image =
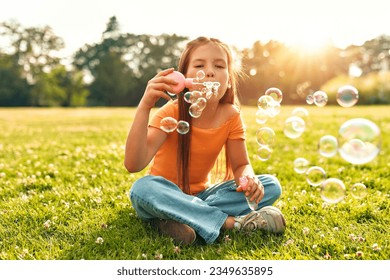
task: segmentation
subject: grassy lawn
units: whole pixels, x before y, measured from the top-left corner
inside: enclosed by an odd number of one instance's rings
[[[137,218],[128,198],[128,191],[135,180],[144,175],[144,171],[136,174],[128,174],[123,165],[124,146],[128,130],[135,112],[135,108],[37,109],[0,109],[0,259],[6,260],[21,259],[95,259],[124,259],[205,260],[216,259],[225,260],[248,259],[287,260],[291,259],[306,260],[328,259],[337,260],[354,259],[385,260],[390,258],[389,230],[390,218],[390,175],[389,152],[390,106],[344,108],[327,106],[323,108],[307,107],[309,113],[304,134],[296,139],[287,138],[283,133],[284,121],[295,107],[282,105],[282,112],[264,125],[272,128],[276,134],[276,141],[273,153],[268,161],[261,161],[256,158],[256,130],[262,126],[255,122],[256,107],[243,107],[244,118],[248,128],[247,143],[254,169],[258,174],[265,173],[275,174],[283,185],[283,193],[277,204],[285,215],[288,225],[285,234],[276,235],[259,232],[251,233],[223,232],[217,243],[210,245],[199,244],[187,247],[175,247],[170,238],[160,236],[155,230]],[[337,137],[339,127],[347,120],[358,117],[366,118],[378,124],[382,133],[382,148],[378,157],[365,165],[353,165],[343,160],[339,155],[329,158],[320,155],[317,147],[319,138],[327,133]],[[304,175],[296,173],[293,168],[293,160],[298,157],[305,157],[313,165],[321,166],[326,172],[326,176],[340,179],[345,183],[347,194],[344,200],[337,204],[327,204],[321,199],[318,187],[309,186]],[[361,200],[352,197],[350,187],[359,181],[367,186],[367,196]]]

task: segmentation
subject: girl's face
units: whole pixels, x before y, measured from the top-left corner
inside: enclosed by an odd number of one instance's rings
[[[191,78],[195,78],[198,71],[203,70],[205,74],[205,78],[201,82],[211,81],[212,82],[218,82],[221,84],[219,88],[217,98],[220,99],[225,93],[229,84],[228,59],[226,52],[220,47],[214,43],[210,42],[200,46],[195,49],[190,56],[189,64],[187,70],[186,77]]]

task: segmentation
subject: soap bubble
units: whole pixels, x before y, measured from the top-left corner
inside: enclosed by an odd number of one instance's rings
[[[196,104],[192,104],[189,108],[189,113],[191,117],[195,118],[199,118],[201,116],[202,112],[202,111],[199,106],[199,105],[195,103]]]
[[[309,164],[309,161],[307,159],[300,157],[299,157],[294,160],[294,171],[299,174],[302,174],[306,172],[308,168]]]
[[[184,94],[184,100],[188,103],[192,103],[192,93],[193,92],[189,91],[185,93]]]
[[[268,95],[264,95],[259,98],[257,103],[259,111],[261,109],[266,111],[268,116],[270,117],[274,117],[280,113],[280,103],[279,103],[272,98],[272,97]]]
[[[297,116],[303,118],[303,119],[307,117],[309,114],[308,110],[302,107],[298,107],[296,108],[292,111],[292,115],[295,116]]]
[[[380,130],[376,124],[369,120],[362,118],[357,118],[346,121],[339,129],[339,153],[342,158],[348,162],[354,164],[364,164],[373,160],[379,153],[381,145],[381,135]]]
[[[355,87],[348,85],[341,87],[337,90],[336,99],[339,105],[343,107],[351,107],[355,105],[358,101],[359,96],[358,91]]]
[[[213,94],[217,95],[218,94],[218,90],[220,86],[220,83],[218,82],[214,82],[212,88],[212,90]]]
[[[189,132],[190,126],[188,122],[181,120],[177,123],[177,129],[176,129],[178,133],[183,134],[185,134]]]
[[[176,100],[177,98],[177,94],[169,92],[170,91],[166,91],[167,95],[172,99],[170,100]]]
[[[326,173],[324,169],[318,166],[313,166],[306,170],[306,179],[308,183],[312,186],[318,186],[322,184],[322,183],[326,178]]]
[[[273,100],[271,104],[270,103],[270,107],[267,110],[268,115],[272,118],[279,114],[280,112],[280,103],[276,102],[278,101]]]
[[[199,109],[202,110],[206,107],[207,103],[207,102],[206,98],[202,97],[201,97],[197,99],[195,103],[194,101],[194,104],[197,104]]]
[[[366,186],[362,183],[356,183],[352,186],[351,191],[351,195],[356,199],[363,199],[367,194],[367,190]]]
[[[260,146],[257,151],[257,155],[258,159],[262,161],[266,161],[270,158],[272,153],[272,149],[270,147],[266,146]]]
[[[256,136],[257,143],[262,146],[271,146],[274,144],[275,140],[275,134],[274,130],[268,127],[262,127],[257,131]]]
[[[294,139],[300,137],[305,130],[305,121],[300,117],[296,116],[292,116],[288,118],[287,118],[285,122],[284,129],[284,134],[288,137],[292,139]]]
[[[322,183],[321,186],[320,194],[322,198],[325,202],[334,204],[339,202],[343,200],[345,196],[346,192],[345,186],[343,182],[341,180],[334,178],[329,178]]]
[[[203,70],[199,70],[196,74],[196,77],[197,81],[200,81],[204,79],[206,75],[204,71]]]
[[[168,133],[169,133],[173,131],[177,128],[177,120],[172,117],[164,117],[160,122],[160,128],[164,131]]]
[[[319,140],[318,149],[319,147],[319,152],[322,156],[330,158],[337,154],[338,149],[338,145],[337,138],[331,135],[325,135]]]
[[[271,96],[276,102],[281,103],[282,99],[283,99],[283,95],[281,90],[277,88],[273,87],[271,88],[270,88],[266,90],[265,95]]]
[[[188,103],[195,103],[198,99],[202,97],[202,92],[200,91],[195,90],[191,92],[191,91],[185,93],[184,96],[184,100]]]
[[[317,91],[313,94],[314,104],[317,105],[319,107],[323,107],[327,104],[328,100],[328,97],[326,93],[322,91]]]
[[[256,113],[256,121],[258,124],[262,124],[266,123],[266,122],[268,119],[268,114],[266,110],[262,109],[258,109]]]
[[[267,95],[262,95],[258,100],[257,104],[259,109],[262,109],[268,111],[268,110],[272,105],[273,101],[274,103],[275,101],[271,96]]]
[[[312,105],[314,102],[314,98],[312,94],[310,94],[306,96],[306,102],[307,104]]]

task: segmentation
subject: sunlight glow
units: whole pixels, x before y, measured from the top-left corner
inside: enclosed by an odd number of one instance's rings
[[[332,45],[332,41],[330,39],[319,32],[315,33],[316,32],[312,32],[310,33],[304,34],[300,36],[296,36],[289,44],[291,47],[295,48],[304,53],[309,54],[317,54],[325,50],[328,46]]]

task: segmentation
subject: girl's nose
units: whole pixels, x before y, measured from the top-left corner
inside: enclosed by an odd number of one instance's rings
[[[214,72],[210,69],[209,68],[206,72],[206,77],[211,78],[213,78],[215,76]]]

